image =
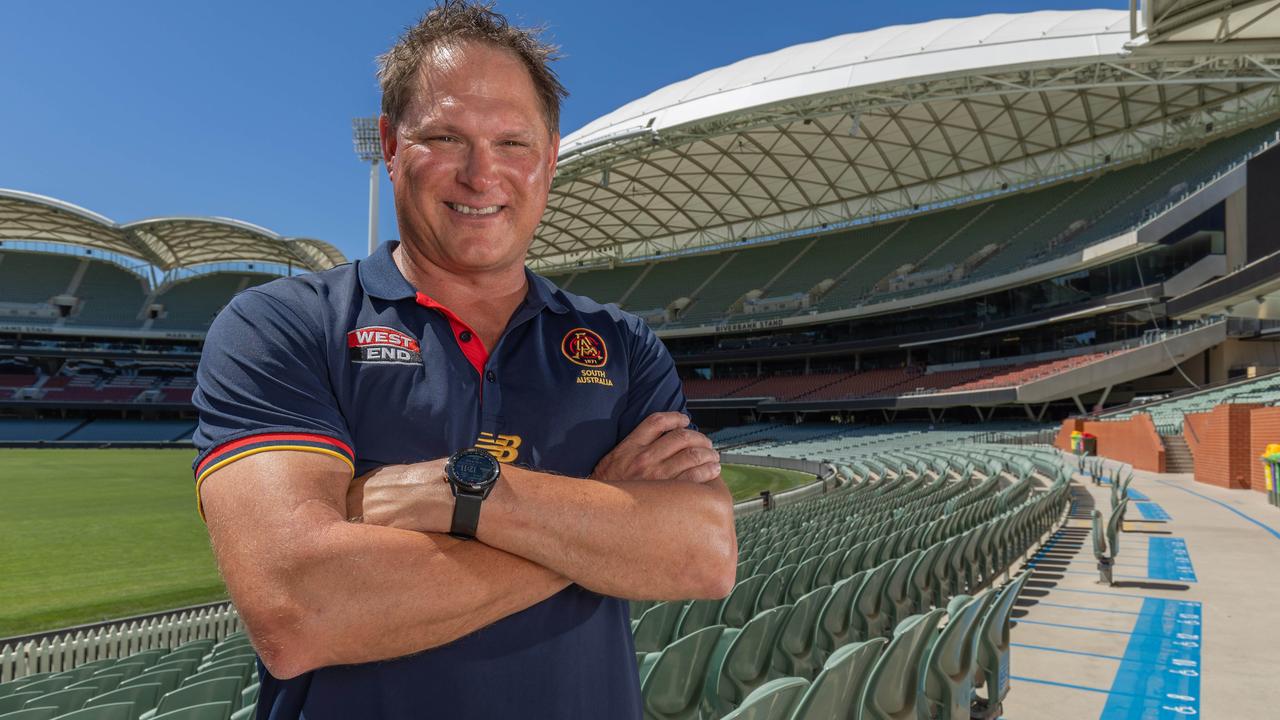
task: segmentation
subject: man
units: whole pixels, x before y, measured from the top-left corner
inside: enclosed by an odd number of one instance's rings
[[[197,492],[221,571],[262,662],[259,718],[640,718],[639,690],[625,599],[722,598],[733,585],[736,557],[732,504],[709,440],[690,429],[672,360],[654,335],[635,317],[564,292],[524,268],[524,258],[548,197],[557,157],[559,84],[546,65],[551,50],[486,7],[449,1],[432,11],[382,59],[384,153],[394,190],[401,242],[385,244],[369,259],[314,275],[284,279],[239,294],[218,317],[208,335],[198,377]]]

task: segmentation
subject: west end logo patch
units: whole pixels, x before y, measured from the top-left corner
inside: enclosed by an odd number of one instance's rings
[[[576,380],[576,384],[591,384],[612,387],[613,383],[603,368],[607,364],[608,358],[607,347],[599,334],[586,328],[574,328],[564,336],[561,346],[562,353],[568,360],[582,367]]]
[[[383,326],[370,326],[350,331],[347,335],[347,341],[350,361],[358,363],[376,363],[417,365],[422,363],[419,340],[399,330]]]

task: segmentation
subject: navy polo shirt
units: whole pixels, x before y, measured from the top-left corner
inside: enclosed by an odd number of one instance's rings
[[[324,453],[345,460],[357,476],[380,466],[441,458],[468,446],[486,449],[501,461],[575,477],[587,477],[598,462],[652,412],[687,410],[682,389],[667,351],[643,321],[616,308],[565,292],[546,279],[527,271],[528,292],[490,353],[460,319],[408,283],[391,259],[395,243],[384,243],[370,258],[312,275],[281,279],[239,293],[214,321],[205,342],[193,399],[201,419],[195,435],[197,488],[212,471],[253,453],[282,449]],[[640,697],[627,602],[571,585],[554,596],[447,645],[387,662],[322,668],[290,680],[272,679],[263,665],[258,718],[492,718],[497,719],[640,718]]]

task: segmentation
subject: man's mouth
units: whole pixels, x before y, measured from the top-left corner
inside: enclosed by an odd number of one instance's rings
[[[465,215],[473,215],[478,216],[491,215],[501,210],[504,206],[498,205],[494,205],[483,207],[477,207],[451,202],[444,203],[453,210]]]

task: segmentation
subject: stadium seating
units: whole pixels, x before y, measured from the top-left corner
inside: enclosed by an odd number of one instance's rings
[[[250,717],[257,700],[258,680],[256,661],[246,635],[237,632],[217,642],[197,639],[175,648],[141,651],[119,658],[104,658],[81,664],[71,670],[23,677],[0,685],[0,718],[56,718],[62,720],[224,720]],[[42,713],[37,708],[51,708],[52,712]],[[21,715],[4,714],[14,711],[26,712]]]
[[[52,441],[61,439],[86,421],[79,419],[43,419],[33,420],[10,418],[0,418],[0,441],[14,441],[25,442]]]
[[[68,255],[6,251],[0,253],[0,287],[4,287],[4,301],[15,303],[44,303],[54,296],[65,293],[80,259]]]
[[[190,420],[132,420],[99,418],[84,424],[62,439],[70,441],[97,441],[101,442],[122,441],[152,441],[165,442],[179,440],[190,436],[195,427],[195,422]]]
[[[912,273],[964,267],[963,282],[1003,275],[1028,265],[1057,257],[1132,229],[1245,157],[1277,131],[1274,123],[1145,162],[1071,179],[1004,198],[997,198],[866,226],[838,230],[818,237],[701,255],[551,276],[567,289],[608,303],[626,298],[625,307],[639,311],[662,308],[701,286],[688,309],[672,326],[709,324],[740,315],[743,308],[734,304],[752,289],[773,297],[808,292],[825,279],[837,281],[813,305],[820,310],[832,310],[931,291],[931,286],[897,290],[876,286],[904,266]],[[992,255],[974,257],[990,243],[999,247]]]
[[[161,288],[152,302],[164,306],[164,315],[153,322],[152,327],[158,329],[179,329],[199,331],[207,329],[216,314],[238,291],[270,281],[274,276],[256,273],[232,272],[217,272],[180,280]]]
[[[909,717],[967,718],[972,688],[981,686],[1009,651],[1008,628],[1013,602],[1030,573],[1013,574],[1024,557],[1059,525],[1066,509],[1068,470],[1051,450],[954,442],[961,432],[944,433],[950,442],[921,443],[921,433],[886,432],[847,455],[870,461],[855,465],[855,481],[832,493],[739,518],[739,583],[720,605],[719,624],[688,627],[670,621],[679,603],[632,603],[635,628],[647,718],[699,717],[708,718],[886,718]],[[820,457],[830,441],[821,435],[792,443],[796,456]],[[987,685],[983,700],[996,709],[1008,688]],[[685,604],[687,612],[710,617],[707,600]],[[674,634],[660,651],[652,643],[674,627]],[[725,435],[730,439],[783,428],[775,427]],[[754,609],[743,614],[743,599],[755,597]]]
[[[1157,428],[1166,433],[1180,433],[1185,414],[1207,411],[1224,402],[1251,403],[1270,405],[1280,403],[1280,373],[1272,373],[1254,379],[1236,382],[1226,386],[1164,401],[1151,403],[1132,409],[1106,415],[1105,419],[1125,419],[1139,412],[1148,412]]]
[[[84,260],[85,268],[78,285],[73,285],[72,293],[78,300],[77,309],[68,317],[68,324],[96,327],[136,327],[141,325],[140,313],[147,294],[147,282],[141,277],[112,263]]]

